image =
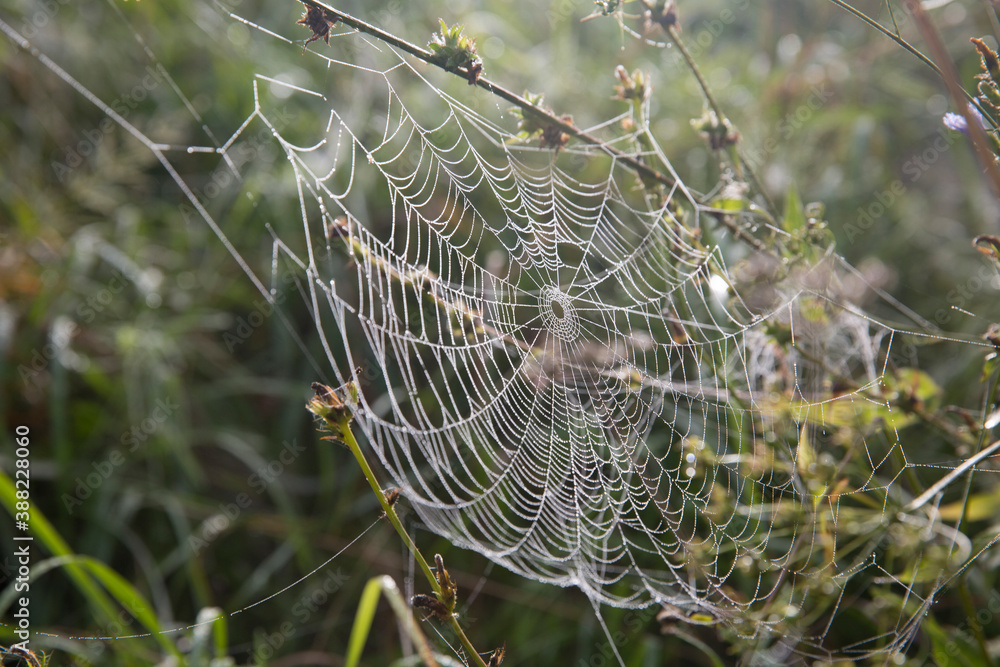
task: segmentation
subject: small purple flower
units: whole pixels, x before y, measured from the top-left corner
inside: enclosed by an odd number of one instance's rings
[[[966,133],[969,131],[965,117],[952,112],[947,112],[943,118],[943,124],[949,129]]]
[[[968,136],[968,125],[965,117],[959,114],[948,112],[943,117],[943,124],[949,129],[962,132]],[[976,118],[981,128],[985,129],[985,124],[982,116],[976,108],[970,103],[968,108],[971,115]]]

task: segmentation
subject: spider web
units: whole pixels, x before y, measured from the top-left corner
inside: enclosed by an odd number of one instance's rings
[[[222,144],[182,146],[188,154],[207,154],[232,173],[254,202],[296,194],[299,218],[267,220],[273,251],[271,285],[257,284],[273,301],[284,271],[299,275],[334,378],[361,387],[354,419],[386,471],[429,529],[528,578],[582,590],[595,603],[635,608],[658,604],[689,620],[723,623],[782,657],[791,652],[856,658],[906,649],[937,594],[997,540],[978,546],[935,514],[941,495],[921,496],[899,478],[917,466],[900,432],[921,418],[906,402],[923,398],[925,375],[899,362],[899,348],[916,337],[955,343],[866,282],[865,277],[826,246],[801,246],[797,257],[751,250],[720,223],[707,195],[691,190],[641,123],[623,132],[623,115],[587,129],[604,144],[544,148],[517,135],[516,118],[496,99],[361,34],[335,29],[332,51],[304,53],[326,67],[320,79],[293,83],[265,70],[253,76],[253,112]],[[173,147],[152,140],[104,104],[105,112],[155,152],[220,240],[228,244],[226,221],[209,212],[166,156]],[[872,587],[879,589],[879,620],[862,634],[831,632]],[[237,157],[256,147],[266,135],[287,159],[262,171]],[[670,185],[643,183],[623,157],[661,166]],[[255,38],[298,48],[288,39],[247,22]],[[792,243],[788,231],[771,227],[782,243]],[[747,229],[767,225],[744,213]],[[232,252],[254,275],[240,248]]]
[[[824,635],[853,588],[878,584],[896,608],[884,632],[834,649],[853,657],[904,649],[938,589],[979,554],[926,512],[904,510],[911,498],[895,483],[910,462],[897,432],[914,418],[889,402],[888,394],[920,376],[888,369],[897,341],[914,332],[880,322],[850,304],[863,278],[829,251],[789,265],[770,255],[748,255],[730,240],[705,242],[720,231],[658,147],[637,152],[638,134],[615,136],[621,117],[589,129],[613,147],[642,161],[663,163],[674,185],[653,195],[638,185],[635,172],[604,148],[574,144],[556,150],[518,139],[504,109],[475,108],[387,46],[345,33],[357,58],[347,66],[370,96],[362,116],[323,87],[304,93],[331,106],[328,124],[306,146],[280,140],[300,193],[302,230],[277,234],[278,255],[307,274],[314,316],[338,380],[363,387],[355,418],[384,467],[430,529],[527,577],[583,590],[594,602],[634,608],[658,603],[689,617],[725,619],[747,635],[784,636],[789,647],[825,655]],[[826,626],[810,630],[796,620],[833,599]],[[901,557],[899,534],[920,539],[923,558]],[[834,433],[851,425],[864,439],[841,442]],[[742,256],[738,270],[727,268],[726,255]],[[269,115],[258,93],[260,120]],[[320,54],[333,68],[346,65]]]

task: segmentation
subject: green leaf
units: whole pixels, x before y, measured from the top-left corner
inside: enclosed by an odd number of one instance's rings
[[[799,310],[801,314],[808,322],[818,324],[827,324],[829,321],[826,310],[826,302],[820,299],[811,297],[803,297],[800,301]]]
[[[993,352],[988,355],[984,361],[982,373],[980,380],[981,382],[985,382],[996,373],[999,368],[1000,370],[1000,354]]]
[[[784,229],[790,233],[794,233],[804,229],[807,225],[802,202],[793,183],[789,188],[787,193],[783,223]]]
[[[746,208],[747,200],[736,198],[721,198],[713,201],[711,205],[715,208],[720,210],[737,212],[742,211]]]
[[[963,501],[957,501],[939,508],[940,518],[945,521],[956,521],[963,517],[967,521],[983,521],[997,516],[1000,512],[1000,487],[991,491],[971,496],[968,500],[967,506]]]
[[[93,607],[105,616],[106,620],[113,621],[118,613],[113,604],[94,582],[87,573],[75,563],[70,562],[66,564],[67,574],[84,596],[89,600]],[[29,523],[31,532],[52,555],[70,557],[75,555],[68,545],[39,509],[31,507]],[[14,484],[4,471],[0,470],[0,501],[12,516],[15,516],[17,499]]]
[[[815,451],[809,439],[809,431],[806,423],[804,422],[801,428],[797,446],[796,457],[796,464],[800,474],[809,475],[813,472],[813,466],[817,459]]]
[[[356,667],[359,663],[363,649],[370,631],[380,594],[385,584],[384,579],[387,577],[376,577],[368,581],[364,589],[356,612],[354,624],[349,640],[346,663],[346,667]]]
[[[931,615],[927,615],[923,620],[921,631],[930,639],[930,650],[935,659],[936,664],[944,665],[949,664],[974,665],[984,665],[981,653],[977,650],[968,634],[952,628],[944,629]]]

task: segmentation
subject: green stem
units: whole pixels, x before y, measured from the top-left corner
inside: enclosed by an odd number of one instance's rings
[[[829,0],[840,8],[853,15],[877,30],[916,57],[943,78],[945,78],[943,72],[933,60],[921,52],[910,44],[897,33],[891,31],[863,12],[853,7],[845,0]],[[974,96],[963,89],[963,96],[970,103],[978,104]],[[988,114],[983,115],[995,129],[1000,129],[994,119]]]
[[[959,588],[958,586],[962,605],[968,619],[975,619],[977,615],[968,586],[967,577],[963,575]],[[968,624],[985,659],[984,665],[993,665],[988,646],[981,624],[977,622],[972,622]]]
[[[350,424],[352,417],[348,412],[335,423],[327,421],[335,428],[335,433],[348,447],[361,467],[364,474],[381,505],[386,516],[416,560],[439,600],[443,599],[443,591],[436,576],[408,533],[404,528],[393,506],[388,501],[372,469],[368,463],[352,431]],[[486,664],[476,650],[460,625],[456,616],[451,614],[448,622],[472,660],[481,667],[486,667]]]
[[[441,596],[442,590],[433,572],[408,533],[404,528],[392,505],[389,504],[381,487],[372,469],[368,463],[354,435],[350,426],[351,417],[349,415],[342,418],[336,425],[336,432],[353,454],[381,505],[385,514],[410,551],[415,557],[421,569],[433,588],[436,595]]]
[[[675,24],[667,28],[668,34],[681,53],[688,67],[694,75],[705,98],[720,123],[730,123],[716,99],[695,60],[686,47]],[[739,159],[737,164],[738,168],[745,169],[758,192],[763,196],[770,210],[776,213],[777,209],[763,188],[762,183],[752,165],[737,151]]]
[[[986,132],[970,109],[967,99],[973,99],[960,83],[957,71],[937,31],[917,0],[904,0],[937,62],[937,68],[953,101],[966,121],[968,130],[967,134],[973,145],[974,150],[978,155],[996,196],[1000,199],[1000,168],[997,164],[997,157],[989,148]],[[983,118],[991,116],[987,113]]]

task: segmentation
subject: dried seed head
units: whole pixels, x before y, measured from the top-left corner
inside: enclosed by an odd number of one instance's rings
[[[457,586],[452,580],[444,565],[442,556],[439,554],[435,554],[435,567],[437,580],[442,590],[442,601],[449,613],[454,610],[457,599]]]
[[[305,26],[311,29],[313,33],[311,37],[305,42],[305,46],[318,39],[323,39],[326,44],[329,45],[330,29],[338,20],[328,18],[324,11],[311,5],[306,5],[306,10],[302,17],[297,23]]]
[[[324,422],[327,430],[332,430],[334,434],[324,439],[340,440],[338,435],[346,418],[348,423],[353,415],[353,407],[357,405],[359,397],[359,390],[356,382],[351,381],[346,384],[339,393],[329,386],[316,382],[311,385],[316,395],[306,404],[307,409]]]
[[[1000,75],[1000,61],[996,52],[989,48],[983,40],[978,38],[970,38],[970,40],[975,47],[981,59],[981,64],[987,75],[996,82]]]
[[[503,645],[495,650],[491,655],[488,663],[488,667],[498,667],[502,662],[504,658],[505,652],[505,645]]]
[[[449,617],[449,612],[443,603],[433,596],[422,594],[416,594],[411,599],[411,605],[416,608],[426,612],[423,621],[433,616],[446,621]]]
[[[547,125],[542,131],[540,143],[540,148],[555,148],[557,153],[563,147],[567,144],[570,138],[570,134],[564,131],[560,126],[554,125]],[[574,124],[572,115],[561,115],[559,120],[570,125]]]
[[[647,7],[644,16],[647,31],[656,25],[661,26],[665,31],[676,25],[679,32],[677,8],[675,0],[657,0],[652,4],[646,0],[643,0],[643,4]]]

